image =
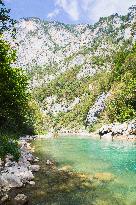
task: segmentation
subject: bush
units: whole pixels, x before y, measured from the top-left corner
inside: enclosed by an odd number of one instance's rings
[[[107,113],[111,122],[116,121],[123,122],[127,120],[132,119],[136,117],[136,56],[135,45],[130,53],[126,55],[122,54],[123,58],[122,57],[120,62],[118,57],[116,58],[118,58],[115,62],[117,63],[114,68],[112,72],[112,78],[115,79],[112,86],[111,91],[110,90],[111,95],[107,103]]]
[[[19,150],[17,141],[16,141],[14,136],[5,135],[1,135],[0,138],[0,156],[3,160],[5,156],[5,155],[9,154],[13,155],[15,160],[18,160],[20,155],[20,151]]]

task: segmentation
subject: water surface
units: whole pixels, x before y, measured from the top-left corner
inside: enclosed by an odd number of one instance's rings
[[[36,149],[36,153],[40,158],[42,165],[42,167],[46,167],[45,163],[47,159],[55,160],[57,163],[57,167],[60,168],[65,166],[69,166],[74,173],[83,173],[89,175],[93,177],[98,174],[104,173],[113,176],[113,180],[108,180],[96,179],[92,182],[90,188],[82,189],[78,182],[75,187],[69,190],[54,189],[54,186],[59,186],[59,182],[56,181],[57,175],[53,177],[48,178],[47,173],[44,176],[44,171],[37,175],[37,181],[40,185],[38,187],[38,192],[43,193],[43,198],[39,199],[35,197],[33,204],[42,205],[46,204],[53,205],[111,205],[136,205],[136,147],[135,143],[123,142],[119,141],[115,142],[91,139],[90,137],[73,137],[63,137],[56,139],[37,140],[34,144]],[[49,183],[53,185],[49,186],[53,188],[48,193]],[[33,196],[37,193],[36,187]],[[47,178],[51,180],[49,181],[47,187]],[[45,191],[46,193],[44,197]]]

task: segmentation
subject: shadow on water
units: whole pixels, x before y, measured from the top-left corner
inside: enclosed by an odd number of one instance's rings
[[[132,200],[131,203],[126,201],[125,197],[125,193],[128,194],[125,184],[120,182],[110,171],[108,166],[106,172],[100,172],[94,173],[81,171],[81,172],[72,169],[77,163],[75,159],[80,160],[77,162],[82,165],[87,163],[92,165],[88,167],[89,171],[91,166],[92,170],[94,165],[92,160],[96,161],[95,162],[95,168],[97,167],[96,162],[100,159],[103,152],[103,159],[106,159],[105,154],[109,159],[113,158],[113,161],[117,167],[116,163],[118,162],[114,160],[114,149],[109,149],[113,151],[111,156],[108,150],[110,145],[101,144],[97,147],[94,146],[99,144],[95,142],[85,141],[83,138],[82,145],[76,138],[75,142],[72,141],[73,145],[71,147],[71,138],[68,145],[68,140],[62,142],[61,139],[57,141],[38,142],[35,144],[36,148],[36,154],[40,159],[39,164],[41,168],[39,172],[35,174],[35,179],[36,185],[34,186],[26,185],[26,187],[12,190],[10,194],[13,199],[18,193],[22,193],[29,197],[29,201],[28,205],[136,205],[136,201]],[[46,165],[47,158],[54,162],[53,165]],[[115,158],[120,155],[115,148],[116,153]],[[130,198],[134,191],[130,189]],[[106,164],[103,160],[102,164],[106,168]],[[88,162],[84,162],[84,158],[88,160]],[[89,157],[93,155],[93,159]],[[78,154],[75,156],[75,152]],[[6,205],[12,205],[11,203]],[[62,150],[64,148],[65,152]],[[84,156],[85,152],[87,154]],[[81,161],[81,156],[83,157]],[[122,160],[120,163],[122,164]],[[134,196],[131,197],[134,198]]]
[[[92,175],[80,173],[76,173],[71,171],[67,171],[61,170],[57,168],[57,164],[55,165],[45,165],[46,163],[46,159],[51,159],[51,156],[48,155],[47,158],[41,161],[40,162],[41,169],[39,173],[36,174],[36,178],[35,179],[36,185],[33,187],[29,185],[28,185],[24,188],[13,190],[12,190],[10,194],[13,198],[17,193],[22,193],[27,195],[29,199],[29,201],[28,205],[112,205],[125,205],[125,203],[119,199],[115,198],[113,193],[112,193],[108,190],[107,185],[108,183],[112,183],[111,180],[107,179],[102,180],[104,179],[97,180],[99,179],[94,179]]]

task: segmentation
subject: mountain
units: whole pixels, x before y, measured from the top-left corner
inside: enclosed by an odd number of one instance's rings
[[[113,69],[115,57],[122,47],[124,53],[131,51],[136,39],[135,24],[136,26],[136,6],[132,6],[129,10],[128,14],[124,16],[118,15],[117,13],[108,17],[102,17],[98,22],[93,25],[83,24],[75,25],[71,25],[53,21],[52,23],[38,18],[24,18],[17,22],[16,27],[17,34],[13,45],[16,46],[18,59],[17,60],[17,66],[21,67],[26,70],[30,78],[30,87],[32,91],[33,98],[38,102],[43,112],[47,118],[47,123],[51,129],[55,127],[61,129],[65,128],[70,129],[83,129],[97,121],[98,116],[105,110],[105,101],[111,88],[110,79],[109,77]]]

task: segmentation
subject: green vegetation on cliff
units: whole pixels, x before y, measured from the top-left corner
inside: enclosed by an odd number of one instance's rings
[[[45,86],[40,87],[33,90],[33,94],[36,101],[39,101],[44,110],[48,110],[48,104],[46,99],[51,96],[51,97],[56,96],[56,101],[51,104],[60,103],[66,102],[69,106],[71,102],[73,102],[75,98],[80,98],[79,102],[71,109],[70,108],[67,112],[61,111],[54,115],[49,110],[47,114],[49,117],[49,127],[55,127],[58,129],[64,128],[73,129],[79,129],[87,126],[86,123],[86,118],[89,110],[101,93],[109,93],[110,94],[106,102],[106,108],[103,113],[101,113],[98,123],[103,124],[101,123],[113,122],[117,121],[122,122],[135,118],[136,114],[136,50],[136,46],[130,47],[129,42],[125,42],[124,46],[116,53],[112,56],[112,68],[108,71],[98,71],[95,75],[91,76],[83,77],[80,79],[77,78],[77,75],[80,71],[82,67],[80,66],[72,68],[63,73],[54,80]],[[91,58],[101,67],[104,61],[97,62],[97,58]]]
[[[111,88],[110,93],[111,95],[108,101],[107,106],[107,113],[110,120],[112,122],[116,121],[123,122],[127,120],[132,119],[136,117],[136,45],[134,45],[131,51],[128,51],[122,50],[116,54],[116,56],[114,60],[114,65],[113,69],[111,73]]]

